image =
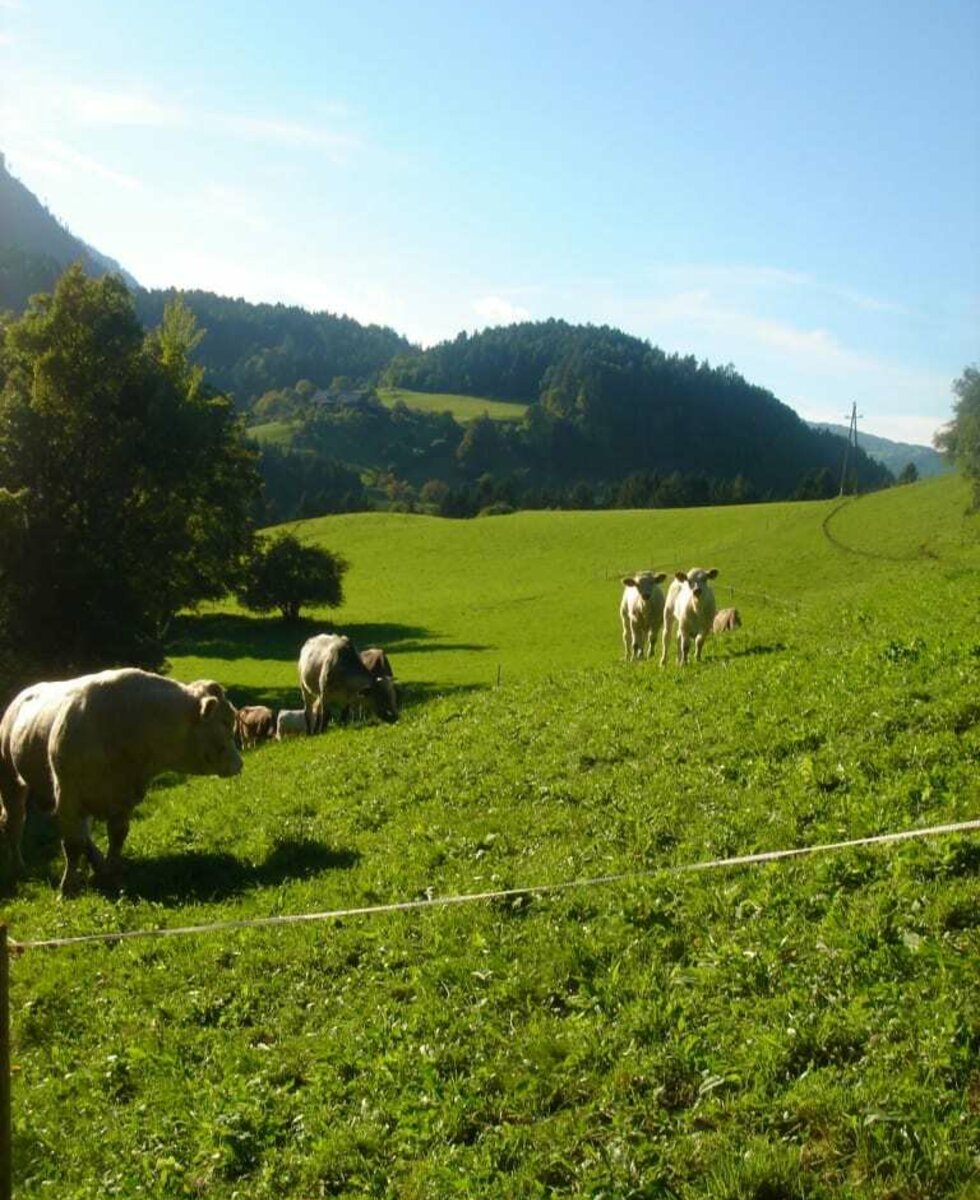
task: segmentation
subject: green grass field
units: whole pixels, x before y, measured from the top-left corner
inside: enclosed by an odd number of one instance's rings
[[[296,425],[289,421],[275,421],[250,426],[247,430],[247,436],[261,445],[275,445],[281,447],[287,447],[291,444]]]
[[[493,420],[515,422],[520,421],[527,409],[525,404],[446,393],[423,393],[400,388],[379,388],[378,398],[390,408],[400,401],[410,408],[422,411],[439,413],[449,411],[459,423],[465,424],[482,415],[487,415]],[[273,421],[250,426],[247,431],[249,437],[261,445],[289,446],[298,427],[295,421]]]
[[[251,752],[239,780],[163,778],[135,814],[123,896],[55,900],[60,855],[48,822],[34,818],[25,850],[32,876],[3,910],[16,940],[294,914],[630,874],[620,882],[486,902],[171,939],[26,951],[12,961],[14,1172],[17,1197],[534,1197],[919,1198],[976,1196],[980,1149],[980,837],[963,835],[694,875],[670,869],[716,857],[828,842],[980,817],[980,517],[965,518],[966,485],[947,477],[846,502],[662,512],[522,513],[461,523],[400,514],[352,514],[306,523],[303,533],[351,559],[343,609],[315,613],[298,629],[222,607],[181,619],[170,654],[176,678],[216,677],[241,701],[298,705],[295,653],[310,630],[333,627],[388,649],[406,693],[398,726],[359,725]],[[718,603],[739,606],[744,628],[709,642],[701,665],[623,663],[617,608],[622,571],[716,565]]]
[[[402,388],[378,388],[378,396],[386,406],[393,407],[399,400],[409,408],[422,411],[439,413],[449,411],[458,422],[464,424],[482,415],[487,415],[493,420],[517,422],[521,420],[527,408],[526,404],[502,401],[449,393],[425,393]]]

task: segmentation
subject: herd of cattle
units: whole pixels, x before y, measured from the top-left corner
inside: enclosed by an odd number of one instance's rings
[[[626,660],[653,656],[655,643],[662,626],[661,666],[666,665],[669,643],[676,625],[678,663],[687,664],[690,645],[693,640],[696,660],[700,661],[705,640],[709,635],[733,630],[742,624],[737,608],[718,609],[710,581],[718,576],[718,568],[693,568],[688,571],[676,571],[665,597],[659,586],[667,578],[666,573],[645,571],[621,578],[624,588],[620,609]]]
[[[358,652],[348,636],[321,634],[308,639],[301,649],[298,665],[301,695],[305,706],[301,709],[280,709],[277,714],[268,706],[246,706],[237,710],[236,735],[241,749],[249,749],[264,741],[322,732],[328,722],[331,705],[338,707],[340,723],[345,723],[353,716],[365,715],[369,706],[377,717],[388,724],[398,719],[398,690],[389,659],[382,648],[372,648]]]
[[[299,651],[298,670],[303,709],[273,711],[261,705],[235,709],[217,682],[206,680],[185,684],[134,668],[113,669],[64,681],[38,683],[20,691],[0,718],[0,834],[6,843],[13,877],[25,874],[21,846],[28,795],[40,810],[56,816],[65,860],[59,892],[67,897],[82,886],[82,862],[87,861],[99,883],[110,888],[117,884],[132,811],[143,798],[152,779],[166,770],[191,775],[236,776],[242,769],[241,751],[267,739],[321,733],[334,707],[342,721],[369,707],[385,723],[398,720],[398,692],[390,663],[381,648],[358,652],[348,636],[322,633],[307,640]],[[658,632],[663,627],[662,665],[666,663],[668,641],[676,624],[679,663],[686,664],[692,639],[698,660],[708,634],[740,625],[737,609],[717,611],[710,582],[719,572],[699,568],[676,573],[665,598],[659,587],[667,575],[646,571],[625,577],[620,609],[626,658],[651,657]],[[90,836],[92,819],[106,821],[108,849],[104,857]]]

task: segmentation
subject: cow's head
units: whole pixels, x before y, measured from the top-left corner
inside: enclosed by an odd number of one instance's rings
[[[227,777],[237,775],[242,769],[242,758],[235,744],[237,713],[226,697],[220,683],[201,679],[187,686],[196,701],[196,710],[192,712],[186,750],[187,758],[184,769],[193,774],[214,775]]]
[[[709,581],[717,577],[718,573],[718,568],[703,569],[699,568],[693,568],[687,572],[681,571],[676,572],[675,577],[678,581],[686,582],[695,597],[700,598],[709,587]]]
[[[389,676],[374,676],[363,692],[365,699],[369,699],[378,718],[387,723],[394,723],[398,718],[398,701],[395,680]]]
[[[632,575],[622,577],[623,586],[636,588],[647,600],[652,595],[655,587],[666,579],[666,572],[660,572],[656,573],[648,571],[642,571]]]

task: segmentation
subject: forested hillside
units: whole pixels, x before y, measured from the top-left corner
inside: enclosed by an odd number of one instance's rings
[[[429,391],[471,393],[532,404],[513,446],[514,456],[553,483],[579,479],[602,485],[637,472],[703,477],[706,481],[740,481],[740,496],[788,496],[809,488],[822,495],[841,466],[840,440],[811,428],[767,390],[750,384],[731,366],[713,367],[694,358],[669,355],[650,343],[608,327],[573,326],[557,319],[492,329],[393,360],[384,375],[385,384]],[[891,475],[861,452],[856,458],[856,483],[864,489],[884,485]]]
[[[811,428],[771,393],[746,381],[735,369],[678,356],[616,329],[548,320],[466,333],[423,352],[391,328],[362,324],[349,317],[192,291],[179,294],[204,334],[190,352],[211,387],[228,395],[251,427],[277,422],[275,447],[263,442],[260,466],[266,485],[259,520],[271,522],[377,505],[419,508],[455,517],[514,508],[673,507],[787,498],[822,498],[840,487],[842,444],[837,436]],[[52,291],[64,267],[77,260],[91,276],[119,267],[69,233],[0,162],[0,307],[23,312],[30,294]],[[383,404],[375,389],[380,385],[404,391],[518,403],[525,408],[505,421],[483,414],[471,420],[398,400]],[[148,330],[159,326],[175,289],[144,291],[120,270],[132,292],[138,319]],[[891,473],[862,451],[853,458],[847,490],[870,490],[891,483]]]
[[[207,370],[209,380],[217,389],[231,394],[239,410],[249,410],[266,391],[292,386],[301,380],[311,380],[320,386],[328,386],[335,377],[374,378],[394,356],[408,351],[411,343],[392,329],[375,325],[363,325],[348,316],[309,312],[302,308],[277,304],[257,304],[196,290],[179,293],[206,334],[196,353],[196,360]],[[136,310],[147,328],[157,325],[167,304],[179,294],[175,289],[137,291]]]

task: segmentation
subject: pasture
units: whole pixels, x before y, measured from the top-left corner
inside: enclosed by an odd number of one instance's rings
[[[49,823],[35,817],[24,850],[31,876],[3,909],[16,940],[188,925],[510,889],[632,872],[627,881],[496,901],[178,938],[28,950],[11,962],[15,1193],[20,1197],[511,1197],[973,1197],[980,1159],[979,838],[965,835],[693,875],[669,868],[714,858],[971,819],[980,815],[980,517],[965,517],[967,486],[950,476],[853,501],[661,512],[525,513],[460,523],[402,514],[354,514],[305,523],[302,533],[351,559],[342,610],[315,613],[297,629],[224,606],[182,618],[171,649],[174,676],[218,678],[236,701],[297,706],[296,651],[310,630],[334,627],[389,651],[406,698],[398,726],[360,725],[249,752],[239,780],[162,778],[134,816],[123,895],[55,901],[60,858]],[[744,627],[708,642],[703,664],[623,663],[618,611],[621,572],[717,565],[717,603],[738,605]]]
[[[519,402],[503,401],[451,393],[435,393],[421,392],[403,388],[378,388],[378,397],[388,407],[393,407],[398,402],[402,402],[410,409],[433,413],[450,412],[457,422],[465,424],[485,414],[494,420],[516,422],[521,420],[528,405]]]
[[[283,448],[288,448],[291,444],[296,424],[290,421],[273,421],[250,426],[247,430],[247,436],[261,445],[273,445]]]

